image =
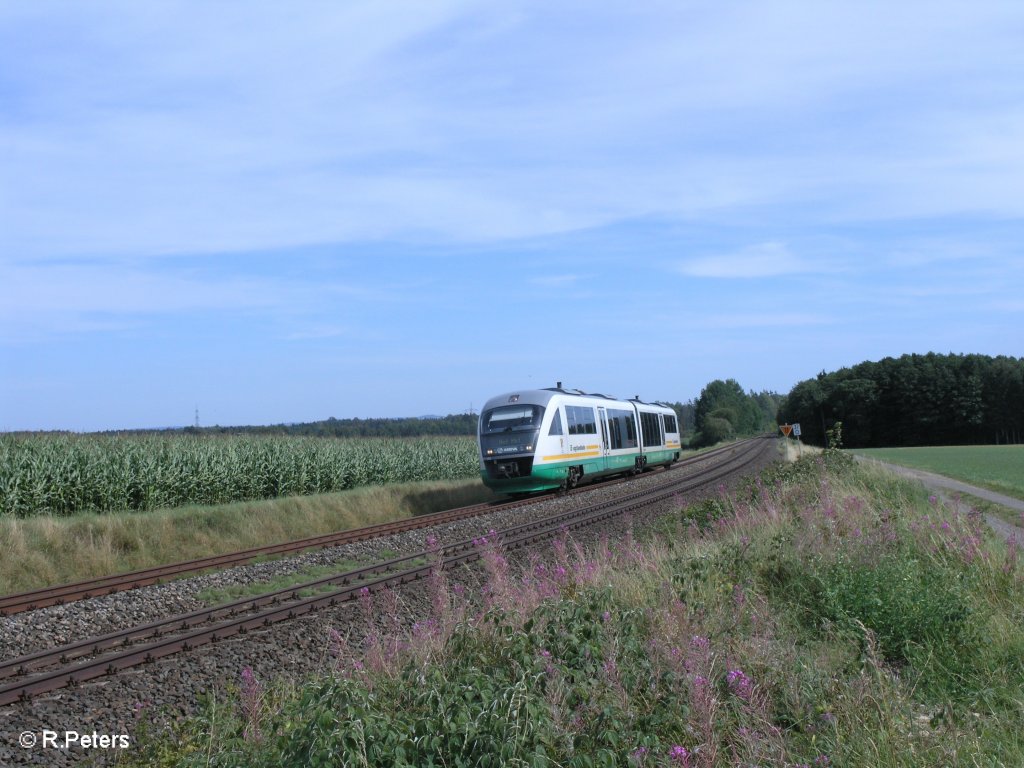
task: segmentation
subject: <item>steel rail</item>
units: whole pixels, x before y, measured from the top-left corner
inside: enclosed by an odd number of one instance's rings
[[[243,606],[254,607],[296,597],[303,590],[340,582],[347,586],[329,593],[300,599],[296,602],[165,639],[159,639],[120,653],[41,673],[29,679],[0,687],[0,706],[69,685],[74,685],[146,662],[305,614],[317,609],[351,600],[364,589],[372,592],[423,578],[438,566],[446,569],[478,559],[481,555],[477,541],[470,539],[444,548],[435,562],[406,568],[372,580],[351,584],[352,580],[384,571],[392,571],[401,564],[439,554],[430,552],[421,552],[260,596],[183,615],[56,649],[10,660],[0,667],[6,673],[0,677],[26,673],[30,669],[57,661],[66,664],[69,658],[125,644],[145,633],[159,638],[164,632],[203,624]],[[505,529],[499,533],[502,549],[510,550],[603,520],[709,484],[733,472],[746,463],[749,455],[762,453],[764,443],[751,445],[725,461],[700,473],[596,505]]]

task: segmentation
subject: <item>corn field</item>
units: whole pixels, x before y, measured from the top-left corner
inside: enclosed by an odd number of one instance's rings
[[[212,504],[339,491],[365,485],[424,480],[460,479],[475,476],[479,466],[474,439],[465,437],[331,439],[314,437],[214,436],[0,435],[0,515],[20,517],[129,510],[139,511],[192,504]]]

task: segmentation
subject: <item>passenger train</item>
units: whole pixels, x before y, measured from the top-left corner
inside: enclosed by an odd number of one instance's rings
[[[482,408],[478,426],[481,477],[485,485],[498,492],[514,494],[573,487],[583,481],[616,474],[637,473],[659,465],[667,466],[679,459],[681,450],[679,427],[675,411],[662,403],[647,403],[636,398],[625,400],[563,388],[559,381],[557,387],[508,393],[491,398]]]

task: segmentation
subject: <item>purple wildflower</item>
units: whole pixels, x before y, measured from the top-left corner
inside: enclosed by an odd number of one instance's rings
[[[742,699],[749,700],[751,696],[753,688],[753,681],[740,669],[732,669],[727,674],[727,679],[730,690],[736,695]]]
[[[1008,574],[1014,571],[1017,565],[1019,545],[1015,534],[1011,534],[1007,542],[1007,551],[1006,560],[1003,567],[1003,571]]]
[[[686,747],[679,745],[674,745],[669,752],[669,757],[672,762],[685,768],[689,768],[690,764],[690,759],[692,754]]]
[[[242,737],[247,741],[252,740],[258,741],[262,738],[259,729],[259,721],[262,693],[261,686],[250,666],[245,666],[241,672],[240,704],[245,720],[245,724]]]
[[[329,629],[329,652],[332,657],[339,658],[344,653],[345,647],[345,641],[341,634],[335,629],[333,627]]]

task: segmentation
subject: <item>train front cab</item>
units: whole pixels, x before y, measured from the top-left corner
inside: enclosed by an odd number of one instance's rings
[[[602,399],[600,408],[595,407],[593,397],[567,394],[560,390],[542,390],[501,396],[488,402],[481,414],[478,433],[481,456],[481,479],[490,489],[504,493],[527,493],[574,486],[579,480],[608,474],[622,459],[609,454],[637,451],[609,451],[605,406],[616,402],[607,397]],[[627,468],[634,464],[631,456],[626,460]],[[630,438],[635,442],[635,428],[631,428]]]
[[[494,491],[505,493],[526,493],[548,489],[551,485],[535,474],[534,462],[541,435],[550,430],[551,412],[546,406],[549,397],[525,393],[498,397],[488,401],[481,413],[478,428],[478,444],[480,452],[480,472],[483,483]]]

